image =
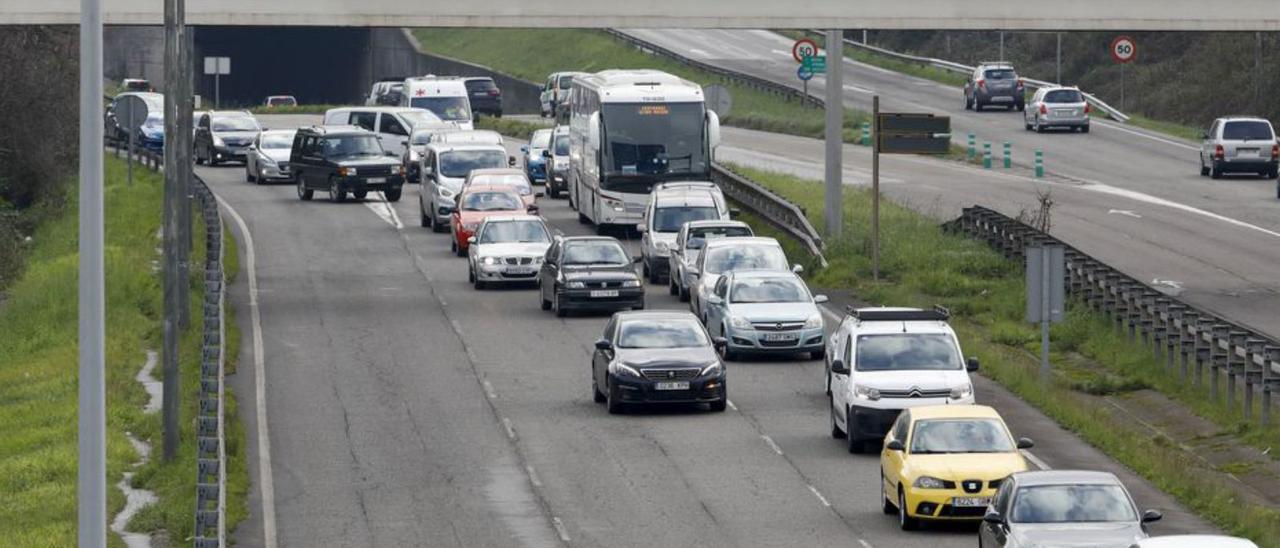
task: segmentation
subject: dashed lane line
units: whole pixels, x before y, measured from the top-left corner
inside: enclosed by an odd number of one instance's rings
[[[783,451],[770,436],[762,434],[760,437],[764,440],[769,447],[778,455],[783,455]]]
[[[820,493],[820,491],[810,484],[806,484],[808,488],[818,499],[825,507],[830,508],[831,506],[830,502]]]

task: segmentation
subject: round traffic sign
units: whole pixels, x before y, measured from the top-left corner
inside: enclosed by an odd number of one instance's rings
[[[797,75],[800,80],[804,81],[808,81],[814,77],[814,73],[811,68],[804,65],[800,65],[797,70]]]
[[[813,39],[807,38],[802,38],[793,43],[792,54],[797,63],[803,62],[804,58],[813,56],[818,54],[819,50],[817,43]]]
[[[1133,61],[1136,57],[1137,53],[1136,44],[1133,39],[1127,36],[1120,36],[1115,38],[1111,44],[1110,49],[1111,55],[1117,63],[1128,63]]]

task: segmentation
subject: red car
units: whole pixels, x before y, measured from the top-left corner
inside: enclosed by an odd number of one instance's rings
[[[465,188],[456,200],[457,206],[451,216],[451,226],[452,230],[451,249],[457,256],[466,256],[468,248],[468,240],[483,220],[487,217],[495,215],[509,215],[523,213],[537,214],[538,209],[536,205],[526,205],[516,188],[505,185],[473,185]]]

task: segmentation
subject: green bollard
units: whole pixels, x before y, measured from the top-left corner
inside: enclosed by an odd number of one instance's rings
[[[1006,140],[1003,144],[1003,167],[1007,169],[1011,168],[1011,143]]]
[[[1035,149],[1035,158],[1034,162],[1035,170],[1035,176],[1038,178],[1043,178],[1044,174],[1043,153],[1041,149]]]
[[[861,144],[864,146],[870,146],[871,142],[871,131],[869,122],[862,122],[862,129]]]
[[[992,156],[991,143],[987,142],[983,142],[983,165],[984,169],[992,169]]]
[[[971,161],[976,155],[976,139],[974,133],[968,133],[968,157]]]

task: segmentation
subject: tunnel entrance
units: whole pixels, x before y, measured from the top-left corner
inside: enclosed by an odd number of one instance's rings
[[[242,108],[261,104],[268,95],[295,95],[301,104],[344,104],[358,101],[367,90],[371,62],[370,29],[337,27],[215,27],[193,27],[195,78],[195,92],[201,96],[203,109],[214,108],[215,79],[203,74],[203,58],[209,56],[231,57],[231,74],[220,78],[220,108]]]

